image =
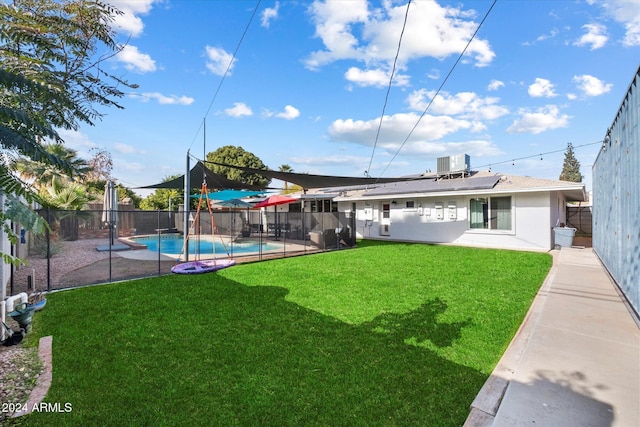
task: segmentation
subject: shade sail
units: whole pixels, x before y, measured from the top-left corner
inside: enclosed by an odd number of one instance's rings
[[[267,187],[253,185],[231,180],[206,168],[202,162],[198,161],[196,165],[191,169],[189,177],[190,181],[190,187],[200,189],[204,180],[206,180],[207,188],[212,189],[228,189],[241,190],[241,189],[258,191],[266,189]],[[147,189],[170,188],[180,189],[184,187],[184,175],[182,176],[162,183],[146,186],[138,187]]]
[[[212,164],[239,169],[248,173],[261,175],[270,178],[296,184],[305,189],[323,188],[332,187],[342,187],[358,185],[370,185],[393,182],[416,180],[416,177],[377,178],[367,177],[350,177],[340,176],[318,175],[300,173],[284,172],[251,168],[212,162],[206,162]]]
[[[208,193],[208,198],[211,200],[220,200],[222,201],[234,199],[240,199],[259,195],[264,194],[264,191],[233,190],[227,189]],[[199,198],[201,194],[191,195],[191,198]]]

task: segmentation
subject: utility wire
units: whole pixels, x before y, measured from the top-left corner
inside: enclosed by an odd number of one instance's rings
[[[369,164],[367,169],[365,173],[368,175],[372,164],[375,152],[379,138],[382,125],[385,113],[392,84],[401,47],[403,37],[407,22],[408,16],[409,8],[411,4],[411,0],[409,0],[407,4],[402,28],[398,43],[397,49],[393,64],[392,70],[390,76],[382,112],[378,126],[377,131]]]
[[[434,95],[411,130],[385,168],[379,176],[381,178],[390,166],[411,136],[430,108],[436,98],[446,83],[456,67],[461,60],[470,45],[495,5],[497,0],[494,0],[473,34],[451,68]]]
[[[495,162],[476,167],[474,169],[479,170],[486,167],[490,168],[495,165],[498,165],[510,163],[515,163],[516,161],[528,159],[536,157],[541,157],[548,155],[562,152],[566,152],[566,148],[564,149],[551,151],[532,155],[499,162]],[[602,144],[604,142],[602,140],[575,146],[571,146],[575,149],[584,147],[598,144]]]
[[[209,105],[205,113],[204,118],[195,135],[190,146],[189,145],[189,150],[192,148],[200,131],[203,127],[205,122],[204,120],[208,115],[219,93],[223,83],[231,68],[235,60],[240,47],[260,6],[261,0],[258,0],[250,18],[234,51],[231,59],[220,81]]]

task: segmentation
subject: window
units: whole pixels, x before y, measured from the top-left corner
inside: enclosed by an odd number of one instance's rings
[[[511,219],[511,197],[490,197],[488,198],[474,198],[470,200],[470,229],[508,230],[512,230]]]
[[[386,219],[390,218],[390,205],[388,204],[383,204],[382,207],[382,218]]]
[[[406,201],[405,208],[408,209],[414,209],[415,207],[415,202],[413,201]]]

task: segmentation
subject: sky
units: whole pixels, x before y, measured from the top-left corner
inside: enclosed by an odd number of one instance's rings
[[[194,161],[224,145],[241,146],[274,170],[288,164],[294,172],[346,176],[393,177],[435,171],[438,157],[468,153],[472,169],[558,180],[568,142],[574,146],[587,189],[591,190],[591,169],[606,131],[613,121],[640,61],[640,1],[597,0],[504,0],[410,1],[337,0],[315,1],[279,0],[110,0],[122,13],[112,24],[122,51],[102,64],[104,69],[140,86],[119,100],[124,109],[103,109],[104,117],[94,125],[60,133],[67,144],[87,160],[92,148],[109,151],[113,160],[112,178],[144,196],[151,192],[137,189],[185,172],[187,152]]]

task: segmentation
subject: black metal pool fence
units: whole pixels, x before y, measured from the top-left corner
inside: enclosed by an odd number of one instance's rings
[[[111,217],[101,210],[66,211],[60,210],[43,210],[39,212],[51,228],[43,235],[29,235],[17,244],[22,246],[18,252],[27,261],[26,265],[12,268],[11,280],[7,285],[7,294],[12,295],[22,292],[48,291],[146,277],[171,274],[171,267],[182,261],[199,259],[231,257],[238,262],[263,260],[340,249],[355,242],[353,218],[337,212],[279,212],[269,208],[263,210],[235,209],[215,210],[212,220],[208,212],[195,216],[195,212],[189,213],[187,229],[192,248],[188,256],[183,247],[185,214],[180,211],[159,211],[119,210]],[[173,248],[167,246],[171,239]],[[218,242],[214,247],[210,241]]]

